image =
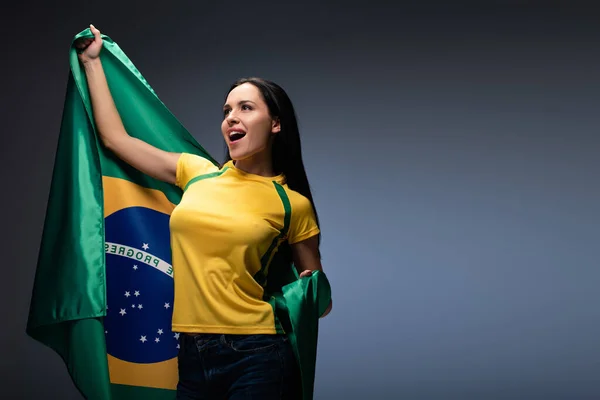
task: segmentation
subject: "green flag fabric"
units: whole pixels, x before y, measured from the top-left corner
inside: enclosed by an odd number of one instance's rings
[[[85,74],[82,70],[73,43],[81,37],[94,37],[87,28],[74,37],[70,50],[70,70],[52,179],[26,331],[29,336],[52,349],[62,358],[75,385],[85,398],[97,400],[143,399],[174,400],[177,377],[178,332],[171,332],[173,285],[168,217],[183,195],[178,187],[154,179],[125,164],[103,147],[97,138]],[[167,108],[126,55],[110,37],[103,35],[103,49],[100,57],[114,101],[128,133],[166,151],[194,153],[218,164],[196,141]],[[330,286],[324,273],[316,272],[311,277],[300,279],[283,251],[278,255],[276,273],[270,274],[265,296],[274,303],[278,318],[284,322],[301,370],[303,400],[310,400],[313,396],[319,317],[326,310],[331,298]]]

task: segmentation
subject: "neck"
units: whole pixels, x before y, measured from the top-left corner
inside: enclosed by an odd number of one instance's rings
[[[270,151],[262,151],[250,157],[235,161],[234,159],[235,167],[247,173],[248,173],[265,177],[272,177],[276,175],[273,169],[272,164],[272,159]]]

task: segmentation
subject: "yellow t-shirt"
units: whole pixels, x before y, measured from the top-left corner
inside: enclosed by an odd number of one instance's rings
[[[279,245],[286,240],[291,244],[304,240],[319,233],[312,205],[306,197],[288,188],[284,176],[266,177],[250,174],[236,168],[231,160],[220,169],[204,158],[184,152],[177,162],[176,184],[184,190],[183,198],[171,214],[170,223],[173,271],[175,284],[172,329],[177,332],[240,334],[272,334],[280,332],[271,304],[263,299],[264,289],[261,284],[268,273],[269,264]]]

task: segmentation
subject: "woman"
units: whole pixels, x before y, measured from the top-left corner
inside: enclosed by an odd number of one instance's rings
[[[110,93],[99,56],[102,48],[101,32],[91,25],[94,38],[81,39],[76,44],[79,59],[86,73],[97,131],[103,144],[121,159],[147,175],[178,186],[184,191],[181,201],[171,214],[170,226],[175,292],[172,327],[180,336],[178,399],[288,399],[298,396],[299,373],[292,348],[265,292],[270,268],[277,269],[274,260],[287,249],[302,278],[322,268],[318,249],[320,233],[317,215],[302,161],[299,134],[293,106],[283,89],[271,82],[256,78],[241,80],[232,85],[225,100],[221,130],[229,151],[227,162],[219,168],[200,156],[166,152],[130,136],[125,130]],[[331,310],[330,304],[323,317]]]

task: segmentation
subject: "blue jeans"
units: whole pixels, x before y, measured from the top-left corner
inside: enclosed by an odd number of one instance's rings
[[[301,398],[300,379],[300,372],[290,343],[285,335],[255,335],[189,334],[181,333],[179,339],[180,347],[178,357],[179,379],[177,390],[177,399],[216,400],[244,400],[248,399],[273,400],[293,400]]]

